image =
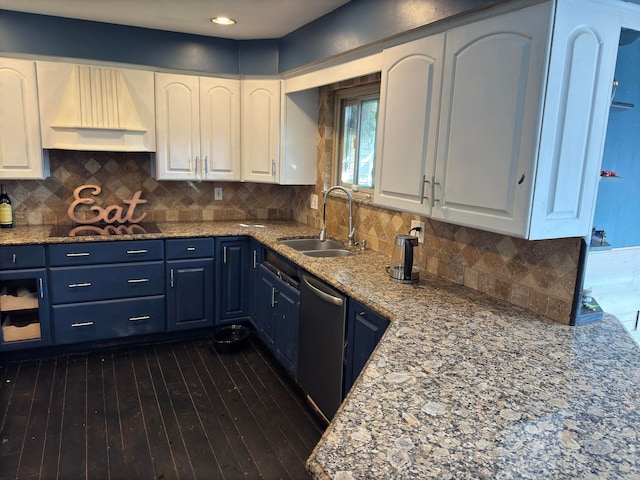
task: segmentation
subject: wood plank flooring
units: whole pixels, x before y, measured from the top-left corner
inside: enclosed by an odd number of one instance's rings
[[[9,479],[100,479],[124,480],[149,479],[309,479],[304,464],[326,427],[307,405],[296,386],[292,384],[258,340],[252,339],[242,351],[230,354],[212,352],[206,339],[37,360],[22,361],[0,366],[0,480]]]

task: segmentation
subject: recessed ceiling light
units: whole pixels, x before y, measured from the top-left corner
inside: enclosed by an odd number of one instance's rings
[[[211,18],[211,22],[215,24],[228,26],[236,24],[236,21],[230,18],[222,16],[217,17]]]

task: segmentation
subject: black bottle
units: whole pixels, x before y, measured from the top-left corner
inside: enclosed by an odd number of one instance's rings
[[[6,191],[5,185],[1,183],[0,188],[0,228],[11,228],[13,225],[12,210],[11,201]]]

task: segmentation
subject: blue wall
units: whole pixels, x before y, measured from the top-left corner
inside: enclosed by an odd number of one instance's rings
[[[602,165],[602,169],[616,171],[623,179],[618,181],[601,180],[599,187],[593,225],[598,229],[605,229],[608,241],[615,247],[640,246],[640,39],[633,44],[620,47],[616,67],[616,78],[619,84],[614,100],[636,104],[633,110],[616,111],[613,107],[610,114]]]
[[[239,42],[231,40],[95,22],[0,10],[0,51],[11,53],[20,53],[136,64],[164,68],[215,73],[239,74]],[[256,65],[258,72],[277,73],[277,43],[265,43],[265,48],[270,46],[276,53],[266,58],[273,63]]]
[[[458,14],[498,3],[494,0],[352,0],[343,6],[281,38],[280,43],[280,57],[279,70],[282,72],[382,40],[401,33],[439,21]]]
[[[253,74],[263,75],[274,74],[322,60],[461,13],[495,4],[497,0],[351,0],[351,2],[278,40],[262,40],[240,41],[71,19],[0,10],[0,52],[88,59],[208,73]]]

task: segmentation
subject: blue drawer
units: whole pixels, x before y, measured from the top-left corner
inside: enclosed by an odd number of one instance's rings
[[[20,245],[18,246],[4,246],[0,247],[0,270],[33,268],[36,267],[43,267],[46,265],[45,256],[45,249],[43,245]]]
[[[48,258],[50,266],[67,266],[109,263],[130,262],[164,260],[164,244],[162,240],[135,240],[133,241],[87,242],[56,244],[48,245]]]
[[[166,241],[166,256],[167,260],[174,260],[198,258],[214,257],[214,238],[190,238],[188,239],[171,239]]]
[[[71,303],[164,294],[164,262],[141,262],[140,263],[93,266],[67,267],[49,268],[50,299],[52,304]]]
[[[138,335],[157,333],[165,330],[165,299],[163,295],[159,296],[64,305],[52,306],[54,337],[56,344],[64,344],[99,340]]]

